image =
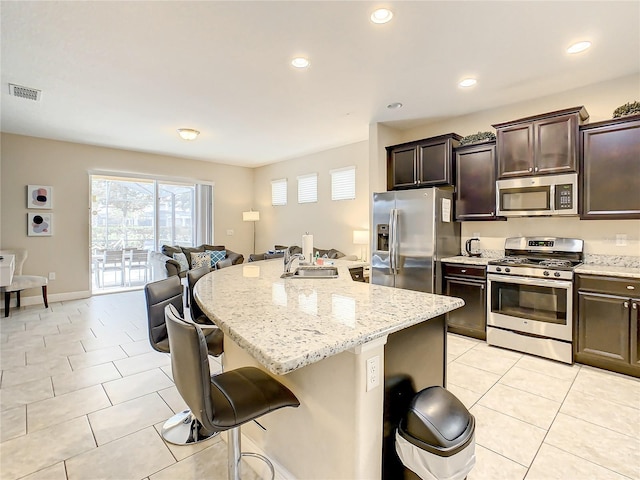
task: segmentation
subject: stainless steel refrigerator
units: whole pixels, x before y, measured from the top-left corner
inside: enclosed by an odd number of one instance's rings
[[[431,293],[442,293],[439,259],[460,254],[460,223],[455,221],[453,210],[453,189],[435,188],[373,193],[373,220],[371,253],[371,283]]]

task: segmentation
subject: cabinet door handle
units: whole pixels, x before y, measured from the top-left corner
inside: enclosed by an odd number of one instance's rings
[[[461,269],[461,273],[466,273],[466,269]]]
[[[625,301],[624,304],[623,302],[624,308],[628,308],[629,306],[629,302]]]
[[[529,172],[532,172],[533,170],[532,166],[531,168],[530,166],[528,169]]]
[[[635,290],[635,286],[631,285],[628,285],[626,288],[629,290]]]
[[[535,168],[534,168],[535,173],[536,172],[540,169],[536,166]]]
[[[637,305],[634,301],[632,304],[632,307],[635,311],[638,307]]]

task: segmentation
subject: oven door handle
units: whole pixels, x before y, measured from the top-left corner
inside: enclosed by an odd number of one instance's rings
[[[570,289],[574,284],[570,281],[566,281],[551,279],[536,278],[513,276],[504,275],[488,274],[487,279],[489,282],[494,281],[505,283],[513,283],[527,285],[549,287]]]

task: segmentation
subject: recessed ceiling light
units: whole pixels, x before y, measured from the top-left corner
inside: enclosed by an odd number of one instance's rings
[[[391,10],[384,8],[379,8],[372,13],[370,18],[373,23],[379,24],[383,24],[388,22],[393,18],[393,13]]]
[[[195,140],[200,133],[199,131],[192,129],[186,128],[182,128],[177,130],[181,138],[185,140]]]
[[[587,41],[582,41],[576,43],[572,45],[567,49],[567,53],[572,54],[574,54],[582,52],[586,50],[591,47],[591,42]]]
[[[388,109],[398,109],[403,107],[403,104],[399,102],[395,102],[388,105],[387,106]]]
[[[307,68],[310,64],[309,60],[303,57],[296,57],[291,61],[291,65],[297,68]]]
[[[470,87],[476,84],[477,82],[477,80],[473,78],[466,78],[459,82],[459,86],[462,87]]]

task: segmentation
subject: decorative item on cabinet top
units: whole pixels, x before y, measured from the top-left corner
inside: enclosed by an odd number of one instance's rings
[[[462,146],[470,144],[485,142],[492,141],[496,140],[496,136],[495,133],[488,131],[480,132],[475,134],[467,135],[461,139],[459,145]]]
[[[612,117],[614,118],[622,117],[630,115],[640,114],[640,102],[634,101],[635,102],[630,102],[620,106],[614,110]]]

